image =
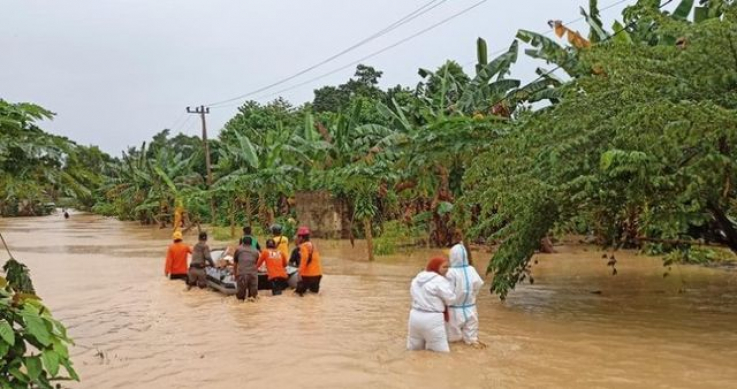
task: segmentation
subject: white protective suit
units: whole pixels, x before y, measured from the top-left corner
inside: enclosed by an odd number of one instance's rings
[[[409,350],[429,350],[441,352],[450,352],[443,313],[449,303],[455,299],[455,295],[447,279],[435,272],[423,271],[414,278],[411,284],[412,307],[409,318],[407,348]]]
[[[476,302],[477,295],[484,282],[474,267],[470,266],[466,249],[461,242],[451,248],[449,256],[450,268],[446,276],[450,283],[456,297],[449,305],[449,321],[447,325],[448,338],[450,342],[456,342],[462,340],[468,344],[473,344],[478,342],[479,323]]]

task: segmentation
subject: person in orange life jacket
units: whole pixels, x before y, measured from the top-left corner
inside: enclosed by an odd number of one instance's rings
[[[205,270],[206,266],[214,266],[214,263],[212,259],[210,249],[207,243],[208,236],[206,232],[201,232],[199,235],[199,242],[193,247],[192,256],[188,273],[188,284],[190,288],[196,285],[203,290],[207,285],[206,271]]]
[[[256,268],[260,268],[265,262],[267,271],[267,276],[272,288],[272,295],[281,295],[283,290],[288,287],[287,278],[287,274],[285,268],[287,264],[287,260],[285,255],[277,249],[277,245],[273,239],[268,239],[266,242],[267,249],[261,252]]]
[[[239,241],[242,246],[246,237],[250,237],[251,239],[251,246],[260,252],[261,250],[257,237],[252,235],[252,230],[251,226],[244,226],[243,229],[243,238]]]
[[[447,306],[457,298],[449,282],[445,277],[449,267],[449,261],[444,258],[433,258],[428,263],[424,271],[420,272],[411,282],[410,292],[412,297],[412,302],[408,325],[407,350],[428,350],[440,352],[450,352],[445,325]]]
[[[321,262],[319,253],[312,242],[310,242],[310,232],[309,228],[303,226],[298,228],[297,241],[300,251],[299,273],[300,279],[295,291],[299,296],[303,296],[308,290],[313,293],[319,293],[320,284],[322,276]]]
[[[186,282],[188,277],[187,266],[187,257],[192,251],[189,245],[182,242],[183,237],[181,232],[177,230],[172,234],[173,242],[168,248],[165,263],[165,269],[164,274],[172,280],[181,279]]]

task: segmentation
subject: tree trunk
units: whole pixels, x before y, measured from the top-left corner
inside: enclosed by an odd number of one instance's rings
[[[251,225],[252,217],[252,206],[251,201],[250,194],[246,197],[245,210],[245,214],[246,212],[245,219],[245,225]]]
[[[439,209],[441,202],[453,202],[453,198],[449,184],[449,170],[439,163],[435,165],[435,170],[439,178],[439,182],[437,188],[436,193],[431,203],[430,208],[433,213],[433,220],[435,228],[434,234],[431,238],[437,247],[444,247],[451,243],[452,235],[449,227],[450,223],[450,217],[448,214],[442,215],[439,214]]]
[[[469,243],[464,239],[463,244],[467,254],[467,258],[469,263],[469,265],[473,266],[473,258],[471,248]]]
[[[268,220],[266,200],[265,196],[263,192],[259,194],[258,201],[258,218],[261,225],[262,226],[267,226],[269,222]]]
[[[236,204],[235,200],[231,202],[231,203],[229,215],[230,217],[230,236],[232,240],[236,237],[235,230],[235,220],[236,208]]]
[[[372,228],[372,224],[371,219],[366,218],[368,219],[364,219],[364,233],[366,238],[368,251],[369,261],[374,261],[373,243]]]
[[[712,201],[708,201],[707,207],[714,217],[716,221],[725,235],[724,243],[737,255],[737,228],[719,205]]]
[[[548,253],[546,254],[555,253],[555,250],[552,242],[549,237],[543,237],[545,238],[541,239],[540,250],[543,253]]]

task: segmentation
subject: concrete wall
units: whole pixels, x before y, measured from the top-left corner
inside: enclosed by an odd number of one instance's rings
[[[311,229],[313,237],[322,238],[339,238],[343,228],[341,218],[340,208],[337,202],[325,191],[312,191],[310,192],[299,192],[295,194],[297,219],[300,225],[308,226]]]

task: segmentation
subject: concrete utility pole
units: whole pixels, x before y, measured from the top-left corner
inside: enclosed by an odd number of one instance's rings
[[[201,118],[202,128],[202,138],[204,147],[205,157],[207,176],[207,183],[209,189],[212,185],[212,180],[211,161],[209,147],[207,136],[207,132],[206,121],[205,115],[210,113],[209,107],[200,106],[193,109],[188,106],[186,109],[187,113],[199,114]],[[214,200],[211,196],[211,207],[212,219],[214,222],[215,214],[215,207]]]

